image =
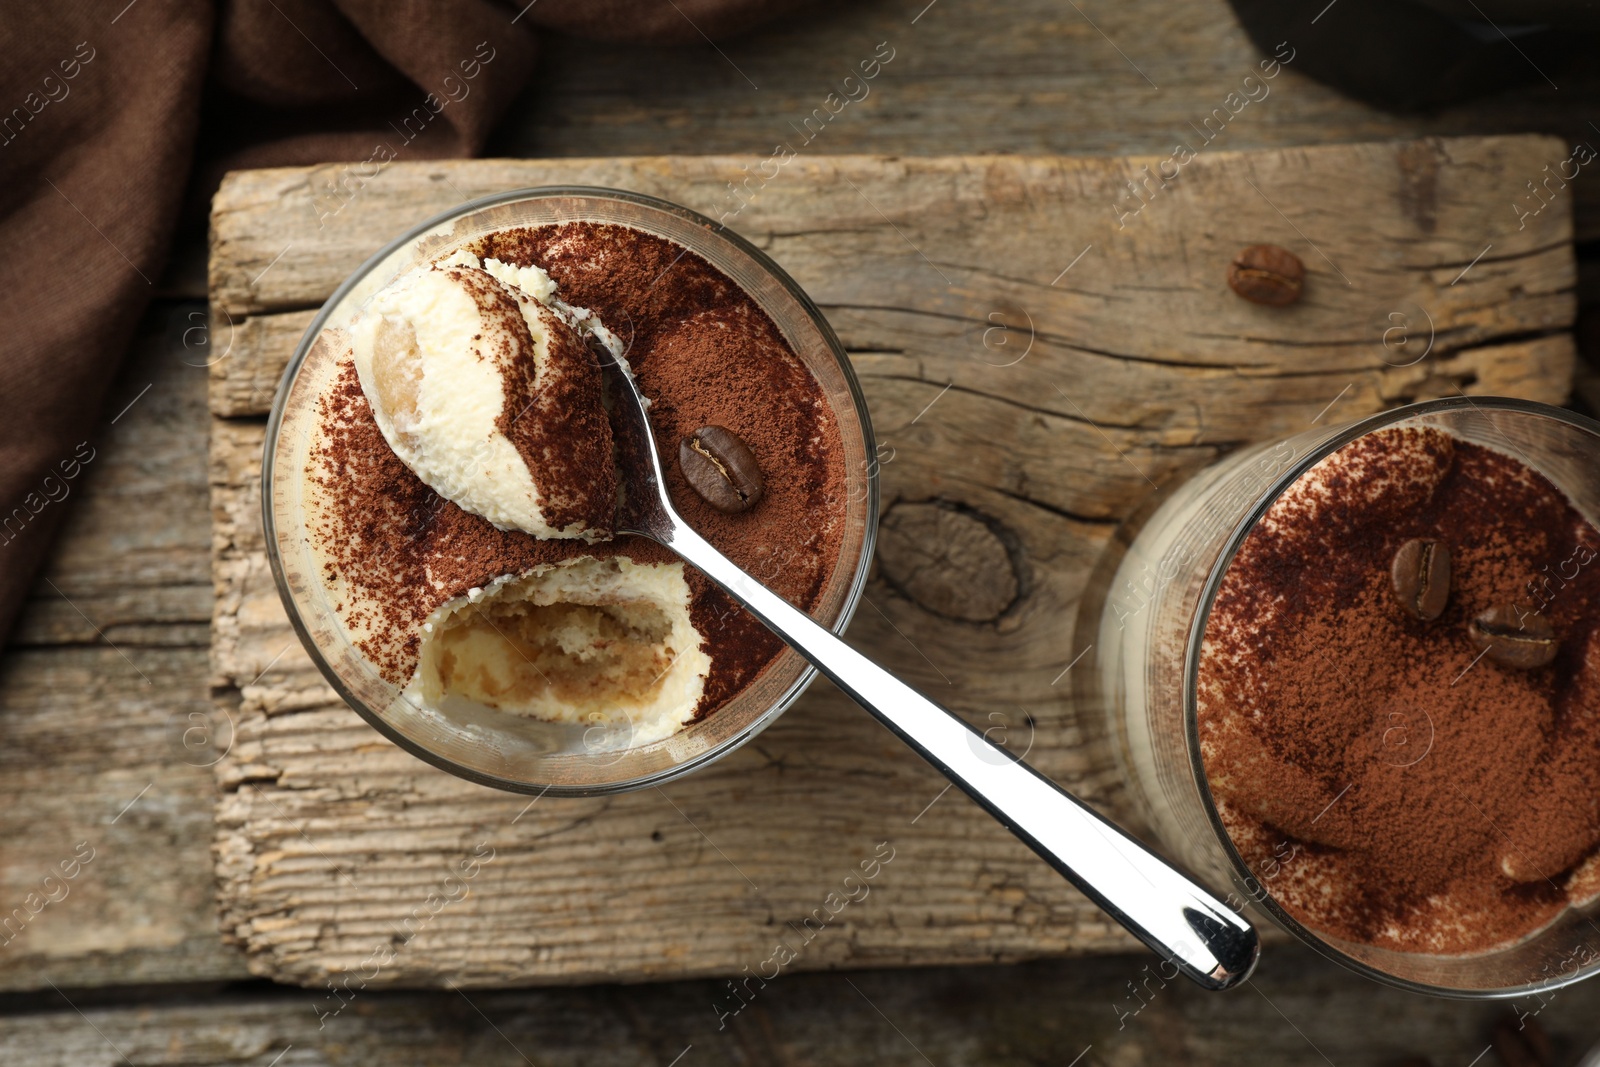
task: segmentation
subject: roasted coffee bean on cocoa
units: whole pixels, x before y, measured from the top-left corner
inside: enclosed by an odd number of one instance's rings
[[[734,433],[720,426],[705,426],[680,441],[679,466],[687,482],[711,506],[725,513],[745,512],[760,500],[764,487],[761,471],[754,455],[746,443]]]
[[[1477,647],[1486,652],[1488,658],[1504,666],[1526,669],[1544,667],[1554,659],[1559,647],[1552,625],[1545,617],[1507,605],[1499,605],[1479,614],[1470,625],[1471,638]]]
[[[1263,244],[1246,247],[1233,260],[1228,269],[1228,283],[1235,293],[1252,302],[1272,306],[1285,306],[1298,300],[1302,292],[1305,274],[1304,264],[1296,255],[1279,246]]]
[[[1449,601],[1451,580],[1451,555],[1447,546],[1440,542],[1414,538],[1402,545],[1395,555],[1391,569],[1391,588],[1397,602],[1408,615],[1421,621],[1432,621],[1441,615]]]

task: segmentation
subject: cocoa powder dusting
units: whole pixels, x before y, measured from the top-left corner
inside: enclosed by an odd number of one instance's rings
[[[738,564],[798,607],[814,608],[841,552],[845,509],[845,474],[839,428],[819,386],[752,298],[705,260],[664,239],[620,226],[580,222],[491,234],[470,250],[518,266],[539,265],[558,283],[561,299],[594,312],[628,345],[625,353],[646,396],[674,502],[687,522]],[[312,509],[312,532],[329,561],[325,579],[348,584],[346,623],[366,635],[357,645],[392,683],[404,685],[416,667],[420,624],[436,607],[500,576],[574,556],[622,556],[641,563],[677,561],[673,553],[645,539],[631,537],[593,544],[572,540],[541,540],[516,531],[503,531],[433,494],[390,450],[373,420],[352,365],[347,362],[321,404],[320,435],[307,476],[328,506]],[[692,597],[691,617],[713,662],[695,718],[704,718],[746,688],[783,649],[781,642],[692,568],[684,566]],[[684,484],[673,459],[681,438],[707,423],[726,426],[744,438],[759,461],[768,486],[763,498],[745,514],[726,515],[711,508]],[[531,429],[517,447],[560,450],[560,434],[537,438]],[[564,387],[588,389],[581,376]]]
[[[1432,431],[1367,435],[1326,462],[1324,492],[1286,493],[1244,544],[1229,569],[1208,623],[1200,674],[1199,727],[1207,775],[1229,834],[1267,891],[1303,923],[1331,936],[1407,951],[1453,954],[1487,950],[1525,937],[1594,890],[1573,886],[1573,868],[1600,843],[1600,570],[1600,535],[1550,482],[1512,456]],[[1497,604],[1515,604],[1550,621],[1562,645],[1552,665],[1532,670],[1502,666],[1481,656],[1468,631],[1473,617]],[[1447,544],[1455,570],[1444,614],[1427,623],[1404,612],[1388,586],[1396,550],[1415,537]]]
[[[577,524],[602,536],[611,533],[618,477],[613,460],[611,428],[603,413],[601,370],[596,356],[576,333],[547,308],[528,297],[523,305],[481,268],[450,268],[452,276],[473,290],[481,313],[496,325],[505,350],[496,356],[511,371],[503,375],[505,401],[495,425],[517,450],[530,471],[538,471],[539,507],[551,529],[564,530]],[[536,366],[533,338],[524,316],[524,307],[543,322],[548,354],[542,367]]]

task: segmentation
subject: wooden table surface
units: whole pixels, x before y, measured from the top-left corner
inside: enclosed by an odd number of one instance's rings
[[[787,976],[720,1031],[713,1007],[717,982],[492,993],[365,994],[320,1029],[312,996],[254,980],[216,931],[211,858],[213,786],[206,628],[212,612],[206,449],[203,247],[182,249],[120,378],[58,544],[0,667],[0,887],[9,911],[82,842],[95,850],[65,898],[48,905],[0,948],[1,1045],[6,1063],[306,1064],[405,1061],[499,1063],[839,1062],[1080,1063],[1381,1062],[1423,1052],[1439,1063],[1469,1063],[1487,1047],[1487,1023],[1502,1009],[1412,997],[1361,981],[1296,949],[1273,952],[1250,990],[1209,998],[1175,985],[1133,1000],[1145,960],[1132,956],[999,967]],[[916,1],[821,7],[720,46],[667,52],[550,42],[535,84],[502,124],[491,154],[583,156],[726,152],[763,156],[882,40],[896,51],[868,98],[845,109],[817,139],[817,152],[1156,154],[1232,90],[1258,56],[1221,2],[1060,5],[1050,0],[1012,4],[1005,17],[974,3]],[[1595,84],[1540,85],[1427,117],[1383,115],[1307,80],[1291,68],[1218,139],[1228,149],[1442,134],[1549,131],[1584,138]],[[1571,1048],[1594,1038],[1598,994],[1581,988],[1555,996],[1540,1016]],[[1571,185],[1579,242],[1600,232],[1600,185]],[[1587,295],[1593,274],[1580,259],[1579,296]]]

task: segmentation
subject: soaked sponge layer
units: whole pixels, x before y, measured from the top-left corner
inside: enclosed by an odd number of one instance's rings
[[[456,700],[546,721],[621,728],[636,746],[675,734],[690,720],[701,696],[711,662],[689,617],[690,594],[681,563],[638,564],[623,558],[582,557],[507,577],[437,609],[425,623],[417,673],[407,691],[430,705],[446,708]]]

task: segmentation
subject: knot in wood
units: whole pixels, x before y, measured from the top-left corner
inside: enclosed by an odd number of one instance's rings
[[[996,620],[1017,600],[1023,583],[998,523],[969,509],[943,502],[896,503],[881,518],[877,554],[882,574],[897,589],[928,612],[967,622],[986,622]]]

